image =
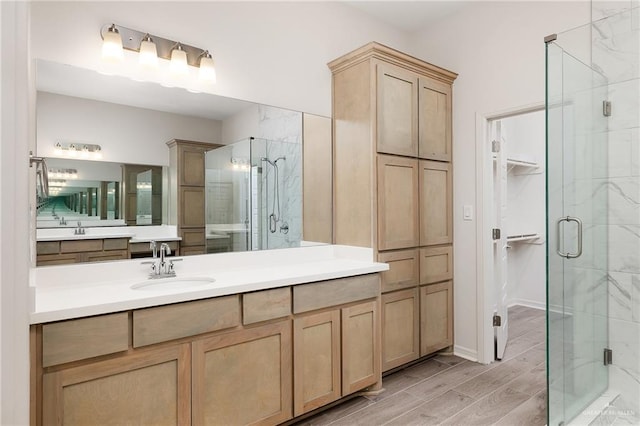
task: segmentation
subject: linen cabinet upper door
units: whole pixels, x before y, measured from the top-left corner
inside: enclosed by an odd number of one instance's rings
[[[377,211],[378,217],[378,249],[383,250],[416,247],[418,243],[418,160],[388,155],[379,155],[377,161],[378,173],[378,207]]]
[[[413,74],[400,68],[386,64],[377,64],[377,152],[415,157],[418,155],[418,78]]]
[[[453,239],[452,210],[452,167],[450,163],[446,163],[434,161],[420,160],[419,164],[420,170],[419,190],[420,194],[420,246],[452,243]]]
[[[452,93],[450,85],[425,78],[420,78],[419,83],[419,151],[418,155],[420,158],[451,162],[452,126],[452,108],[451,97]]]

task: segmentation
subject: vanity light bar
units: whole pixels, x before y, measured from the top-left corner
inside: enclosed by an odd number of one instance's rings
[[[231,162],[233,169],[238,170],[238,169],[243,170],[248,170],[250,167],[249,161],[247,159],[232,157]]]
[[[154,44],[157,57],[170,60],[175,67],[185,67],[184,62],[189,65],[200,68],[200,78],[208,81],[215,82],[215,71],[213,58],[208,50],[192,46],[176,41],[164,38],[159,36],[114,24],[103,25],[101,32],[101,36],[103,40],[103,55],[119,59],[113,51],[115,49],[107,49],[105,54],[104,45],[111,45],[117,42],[117,34],[121,40],[121,48],[140,53],[144,56],[143,62],[147,64],[151,64],[151,59],[148,55],[152,55]]]

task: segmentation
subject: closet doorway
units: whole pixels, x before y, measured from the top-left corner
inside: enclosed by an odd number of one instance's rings
[[[479,286],[484,297],[479,298],[479,348],[479,361],[487,363],[504,358],[509,340],[508,307],[521,306],[544,310],[546,305],[545,282],[546,278],[545,265],[545,205],[546,201],[545,178],[545,117],[543,105],[482,118],[483,140],[478,169],[482,176],[482,198],[482,214],[478,219],[480,249],[478,259],[481,280]]]

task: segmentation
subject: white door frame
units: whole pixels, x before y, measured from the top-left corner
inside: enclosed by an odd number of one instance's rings
[[[494,292],[492,280],[493,271],[492,250],[492,236],[490,230],[492,226],[492,200],[488,197],[492,192],[486,189],[492,184],[492,164],[489,129],[489,121],[541,110],[545,107],[544,101],[490,113],[476,113],[476,256],[477,332],[478,362],[486,364],[494,362],[494,332],[492,322],[493,312],[493,296]]]

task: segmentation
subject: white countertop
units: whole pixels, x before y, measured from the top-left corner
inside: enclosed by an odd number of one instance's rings
[[[131,285],[148,281],[149,265],[141,265],[140,260],[131,260],[101,263],[53,266],[32,268],[30,278],[31,284],[35,289],[35,309],[30,316],[30,323],[35,324],[193,300],[365,274],[388,270],[388,264],[372,262],[373,254],[372,249],[346,246],[325,245],[253,252],[227,253],[184,257],[182,262],[175,262],[176,277],[186,279],[200,277],[215,278],[215,283],[183,289],[130,289]]]
[[[74,235],[74,228],[48,228],[36,230],[36,241],[59,241],[116,238],[131,238],[130,243],[156,241],[178,241],[182,239],[177,236],[177,227],[168,225],[156,225],[152,226],[122,226],[100,227],[88,227],[84,228],[86,234]]]

